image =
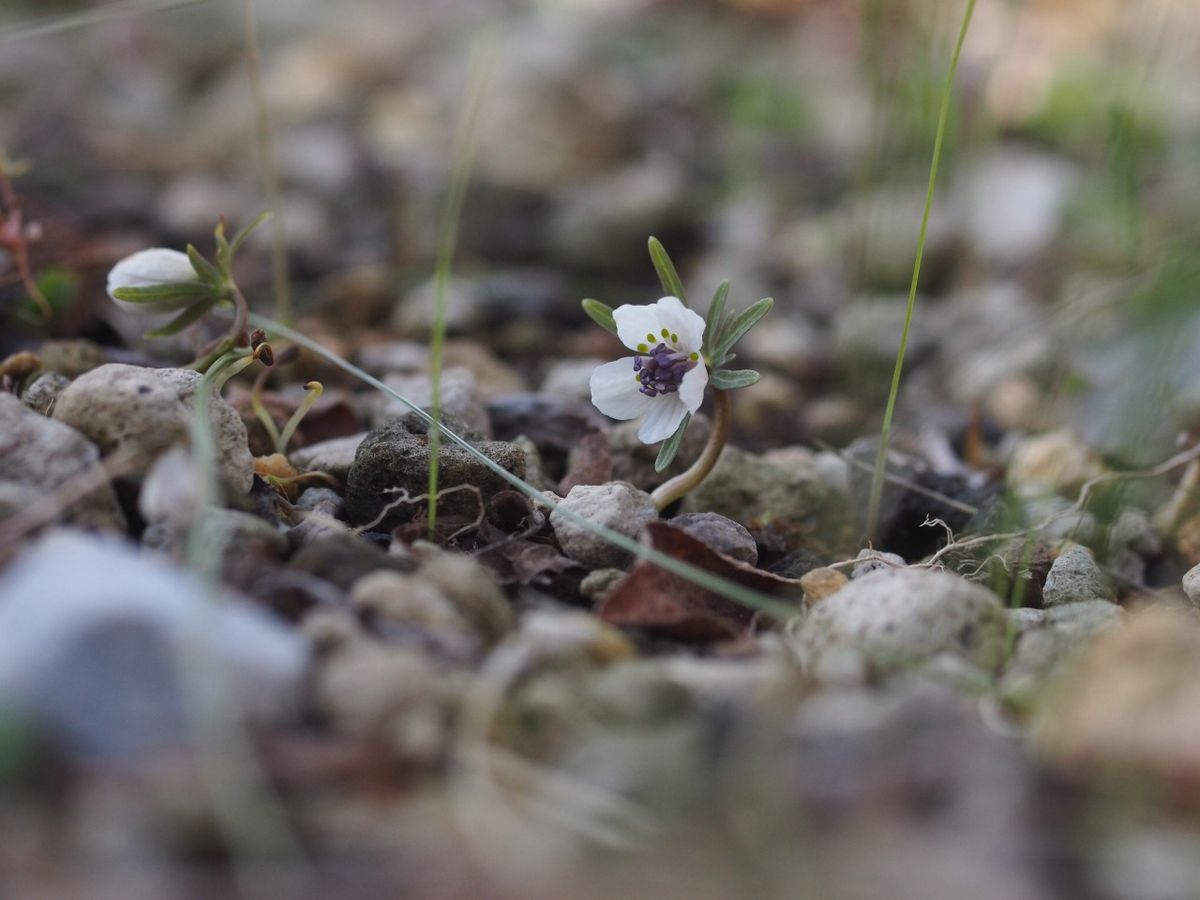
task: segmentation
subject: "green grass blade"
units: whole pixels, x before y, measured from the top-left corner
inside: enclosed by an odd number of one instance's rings
[[[441,429],[441,375],[446,326],[447,293],[462,208],[473,164],[477,141],[477,122],[490,68],[490,54],[486,61],[478,44],[472,48],[466,95],[456,130],[454,160],[439,236],[435,273],[435,312],[430,344],[431,407],[434,426],[429,433],[430,465],[428,479],[428,529],[431,540],[435,536]]]
[[[866,540],[872,540],[878,527],[891,428],[915,304],[929,221],[957,66],[977,0],[967,0],[963,16],[943,88],[925,200],[903,326],[880,436],[880,441],[871,483],[866,522]]]
[[[470,454],[480,463],[539,506],[552,510],[557,509],[564,518],[628,552],[638,558],[647,560],[667,571],[750,609],[761,611],[781,621],[793,618],[800,612],[795,606],[749,588],[667,555],[613,530],[590,521],[546,496],[542,491],[516,476],[481,452],[465,439],[433,418],[430,414],[381,381],[300,332],[258,314],[251,314],[248,321],[273,335],[301,346],[368,385],[402,403],[435,431]]]
[[[0,25],[0,43],[54,34],[79,28],[90,27],[117,18],[165,11],[200,4],[207,0],[135,0],[135,2],[113,3],[98,8],[54,15],[47,15],[22,22]]]

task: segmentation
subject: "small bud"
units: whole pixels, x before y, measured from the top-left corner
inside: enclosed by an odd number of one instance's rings
[[[250,347],[255,350],[262,344],[266,342],[266,336],[265,331],[261,328],[255,328],[250,334]]]
[[[266,367],[272,367],[274,364],[274,355],[270,344],[264,341],[254,345],[252,335],[252,346],[254,346],[254,356]]]
[[[164,313],[184,310],[213,291],[199,280],[186,254],[166,248],[152,248],[137,252],[119,261],[108,274],[107,292],[117,304],[128,311],[136,313]],[[142,294],[134,299],[130,294]],[[123,292],[124,297],[117,296],[117,292]]]

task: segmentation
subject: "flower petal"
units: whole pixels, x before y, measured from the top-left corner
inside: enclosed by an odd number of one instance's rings
[[[688,410],[677,394],[665,394],[653,399],[653,406],[638,431],[639,440],[647,444],[658,443],[667,439],[677,430]]]
[[[649,412],[654,399],[642,393],[633,367],[634,357],[626,357],[601,365],[595,369],[590,379],[592,402],[602,413],[616,419],[623,420],[637,418]]]
[[[690,413],[694,413],[698,410],[703,400],[705,388],[708,381],[708,373],[705,365],[701,362],[684,374],[678,393],[679,399]]]
[[[661,339],[661,333],[664,328],[679,338],[678,345],[685,352],[698,352],[702,344],[705,325],[704,319],[693,311],[684,307],[681,301],[674,297],[664,297],[650,305],[622,305],[613,312],[619,338],[628,348],[636,350],[639,344],[654,344],[648,339],[652,335],[656,341]]]
[[[120,260],[108,274],[107,287],[110,298],[114,290],[124,287],[147,287],[169,283],[196,281],[198,277],[185,253],[165,248],[150,248],[135,253]]]

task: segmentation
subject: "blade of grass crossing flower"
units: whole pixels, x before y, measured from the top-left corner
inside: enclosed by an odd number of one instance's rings
[[[880,434],[880,440],[869,495],[865,534],[867,540],[872,539],[878,527],[890,433],[915,303],[932,204],[957,65],[977,0],[967,0],[956,41],[943,87],[926,194],[906,308],[894,370]]]
[[[430,539],[435,537],[441,430],[441,374],[446,325],[447,295],[461,212],[473,164],[477,141],[477,122],[491,66],[491,58],[477,42],[471,50],[466,94],[454,137],[454,161],[440,230],[435,271],[435,310],[430,346],[431,403],[433,427],[429,433],[430,463],[428,477],[428,527]]]
[[[672,463],[679,449],[684,435],[692,417],[691,413],[687,413],[675,433],[664,442],[656,459],[654,468],[656,472],[662,472]]]
[[[794,606],[662,553],[611,529],[597,524],[560,505],[537,488],[515,475],[485,455],[464,438],[434,419],[432,415],[381,381],[300,332],[260,315],[250,314],[250,322],[274,335],[303,347],[366,384],[404,404],[411,412],[444,437],[470,454],[480,463],[539,506],[559,512],[564,518],[641,559],[645,559],[678,576],[749,608],[761,611],[783,622],[799,614]]]
[[[648,241],[649,252],[655,269],[665,292],[669,295],[677,297],[687,307],[687,302],[682,283],[674,266],[664,247],[658,239],[652,236]]]

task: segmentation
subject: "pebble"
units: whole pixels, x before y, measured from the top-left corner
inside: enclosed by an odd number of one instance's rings
[[[747,529],[733,520],[719,514],[710,512],[684,513],[671,519],[670,524],[681,529],[704,543],[713,550],[740,561],[753,565],[758,561],[758,549],[753,537]]]
[[[44,416],[49,416],[60,393],[71,383],[69,378],[56,372],[44,372],[36,377],[21,393],[22,403],[30,410]]]
[[[615,568],[600,568],[590,572],[581,580],[579,588],[580,594],[587,599],[597,604],[607,596],[626,575],[623,570]]]
[[[809,670],[823,680],[866,673],[890,674],[917,665],[940,653],[953,653],[985,669],[993,669],[1003,659],[1007,626],[1003,608],[995,596],[983,587],[949,573],[914,569],[879,570],[856,579],[814,606],[798,632],[798,646]]]
[[[730,445],[724,449],[713,470],[704,482],[682,501],[681,512],[710,512],[717,513],[745,525],[760,517],[797,521],[802,521],[819,514],[829,496],[829,488],[821,479],[811,459],[806,463],[794,458],[788,467],[775,464],[761,457]]]
[[[1047,608],[1068,604],[1096,600],[1113,600],[1113,593],[1106,577],[1088,549],[1079,545],[1072,545],[1061,553],[1051,566],[1042,590],[1043,606]]]
[[[300,470],[307,471],[324,472],[343,482],[347,478],[358,448],[366,436],[364,433],[322,441],[294,451],[289,455],[289,461]]]
[[[32,487],[43,494],[52,492],[98,464],[101,455],[94,444],[72,427],[30,411],[13,395],[0,393],[0,480]],[[125,520],[111,485],[105,483],[84,495],[68,501],[65,510],[65,519],[78,525],[120,531],[125,530]]]
[[[856,579],[877,571],[904,568],[907,564],[903,557],[897,554],[863,548],[857,555],[856,562],[851,571],[850,579]]]
[[[203,376],[190,369],[154,369],[122,364],[106,364],[80,375],[59,396],[52,418],[77,429],[97,444],[104,455],[118,452],[131,458],[135,464],[147,468],[160,453],[176,443],[188,441],[193,411],[194,398]],[[215,443],[217,465],[224,482],[242,493],[249,491],[253,481],[253,461],[248,445],[246,429],[238,413],[222,399],[214,395],[209,398],[209,411]]]
[[[630,554],[566,517],[562,510],[567,510],[595,524],[604,526],[630,538],[636,538],[646,523],[658,518],[658,512],[650,495],[625,482],[611,482],[601,485],[576,485],[550,515],[550,521],[563,552],[589,568],[621,568],[629,562]]]
[[[443,417],[456,419],[484,438],[490,437],[492,433],[491,424],[474,374],[465,367],[448,367],[443,371],[440,384],[440,406]],[[420,409],[430,410],[433,400],[432,379],[426,374],[403,375],[391,374],[383,378],[384,383]],[[412,411],[409,406],[394,398],[381,394],[375,394],[368,401],[370,418],[374,425],[381,426],[408,415]]]
[[[186,678],[203,676],[204,695],[258,725],[290,720],[296,713],[308,659],[304,643],[278,620],[237,596],[219,592],[187,571],[141,555],[126,543],[63,530],[48,533],[24,552],[0,580],[0,697],[42,720],[72,754],[116,764],[130,763],[138,754],[185,746],[190,739],[186,704],[195,700]]]
[[[1097,456],[1078,439],[1070,429],[1060,429],[1044,434],[1026,438],[1015,446],[1010,457],[1007,470],[1007,483],[1025,495],[1052,494],[1076,494],[1085,482],[1103,473],[1103,468]]]
[[[1200,565],[1197,565],[1187,571],[1182,578],[1182,587],[1184,592],[1188,598],[1193,604],[1200,605]]]
[[[600,365],[608,361],[597,357],[561,359],[549,367],[542,379],[539,389],[539,393],[556,397],[590,402],[591,394],[590,379],[595,369]]]
[[[817,567],[807,572],[800,577],[800,585],[804,592],[804,602],[810,606],[840,591],[849,581],[846,575],[839,570],[826,567]]]
[[[401,421],[380,427],[369,433],[359,446],[347,477],[345,516],[351,523],[362,525],[376,520],[397,490],[406,491],[411,498],[427,494],[430,454],[427,435],[414,433]],[[471,485],[479,489],[481,496],[466,490],[446,495],[439,500],[439,512],[475,517],[479,512],[480,498],[485,503],[496,493],[509,488],[509,483],[460,447],[444,440],[439,451],[439,489],[443,491],[459,485]],[[525,454],[519,446],[508,442],[482,441],[475,448],[518,478],[525,477]],[[398,507],[373,528],[381,531],[411,518],[414,505]]]

